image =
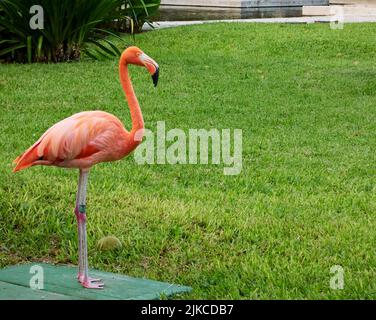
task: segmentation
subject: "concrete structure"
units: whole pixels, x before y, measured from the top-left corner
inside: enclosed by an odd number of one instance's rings
[[[348,4],[354,4],[352,5],[359,4],[375,4],[376,2],[375,0],[329,0],[330,4],[341,4],[339,5]]]
[[[181,8],[182,15],[178,16],[174,14],[171,19],[164,19],[166,16],[161,17],[162,19],[157,18],[153,24],[155,28],[167,28],[185,25],[220,22],[265,23],[328,23],[339,21],[346,23],[376,22],[376,0],[324,0],[326,5],[320,5],[321,0],[315,2],[315,6],[310,5],[301,7],[261,7],[253,8],[236,6],[253,3],[259,5],[272,2],[302,4],[303,0],[249,0],[251,1],[228,0],[162,0],[162,7]],[[194,7],[184,6],[189,3],[194,4],[204,3],[205,6],[198,6]],[[247,10],[255,10],[255,14],[243,14]],[[151,30],[150,26],[144,25],[144,30]],[[190,8],[196,8],[194,12],[190,15]],[[220,11],[226,12],[221,17]],[[174,4],[169,7],[165,4]],[[221,5],[227,5],[222,8]],[[228,7],[231,5],[235,7]]]
[[[296,17],[302,15],[302,7],[306,5],[312,6],[329,5],[329,0],[161,0],[161,6],[155,20],[164,21],[179,21],[227,19],[269,18],[276,17]]]
[[[302,12],[303,16],[325,16],[342,15],[345,21],[347,17],[351,17],[367,18],[372,19],[376,18],[376,0],[360,0],[356,1],[352,0],[330,0],[330,5],[326,6],[303,6]]]
[[[161,6],[177,6],[200,7],[211,7],[234,8],[245,8],[276,7],[301,6],[306,5],[327,5],[329,2],[329,0],[161,0]]]
[[[333,15],[321,15],[319,16],[315,15],[313,16],[291,17],[261,18],[253,19],[236,19],[214,20],[178,21],[163,21],[155,22],[152,24],[155,29],[167,28],[199,24],[223,22],[230,23],[278,23],[299,24],[326,23],[330,23],[337,20],[338,17],[333,17]],[[353,23],[372,22],[376,23],[376,0],[361,0],[357,1],[343,0],[331,0],[331,7],[343,7],[344,13],[342,23]],[[153,29],[150,26],[145,24],[143,28],[145,31]],[[346,5],[340,5],[338,1],[346,2]],[[355,4],[351,2],[357,2]],[[330,8],[328,5],[326,8]]]

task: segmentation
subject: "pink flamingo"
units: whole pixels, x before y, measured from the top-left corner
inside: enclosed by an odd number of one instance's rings
[[[59,167],[79,169],[79,179],[75,210],[78,226],[79,258],[78,281],[86,288],[102,289],[104,285],[100,279],[89,278],[88,267],[86,225],[86,191],[89,171],[92,166],[98,163],[122,159],[135,149],[141,141],[144,131],[143,117],[128,73],[128,65],[132,64],[146,67],[152,77],[155,87],[158,81],[159,68],[156,62],[136,47],[129,47],[122,53],[119,64],[120,82],[125,93],[130,110],[132,121],[132,128],[129,133],[118,118],[111,114],[101,111],[90,111],[77,113],[57,123],[50,128],[28,149],[13,161],[17,164],[12,171],[16,172],[35,165],[51,165]]]

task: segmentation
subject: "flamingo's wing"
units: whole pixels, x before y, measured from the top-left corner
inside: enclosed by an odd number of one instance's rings
[[[23,154],[15,160],[17,164],[13,171],[19,171],[35,164],[52,164],[59,162],[88,157],[106,148],[116,130],[118,130],[121,123],[117,118],[107,113],[98,111],[91,112],[83,112],[76,114],[57,123],[46,131],[36,143],[32,146]]]

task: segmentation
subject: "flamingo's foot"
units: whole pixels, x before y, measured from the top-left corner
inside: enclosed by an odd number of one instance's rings
[[[77,276],[78,281],[82,284],[83,287],[88,288],[101,289],[104,287],[104,283],[100,281],[102,279],[87,277],[86,280],[84,274],[79,273]]]
[[[97,279],[88,278],[82,282],[81,283],[83,287],[91,289],[103,289],[104,287],[104,283],[102,282],[98,282]]]
[[[78,273],[77,276],[78,281],[81,283],[83,283],[85,278],[84,274],[82,273]],[[102,279],[96,278],[94,278],[88,277],[88,280],[94,282],[100,282],[101,280]]]

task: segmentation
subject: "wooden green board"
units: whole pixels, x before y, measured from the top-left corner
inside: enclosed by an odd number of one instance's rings
[[[104,300],[133,300],[158,299],[161,297],[169,297],[175,294],[192,291],[190,287],[166,283],[147,279],[130,277],[123,275],[93,270],[89,272],[91,277],[102,279],[105,285],[104,289],[87,289],[82,287],[76,279],[77,271],[76,267],[61,265],[54,265],[42,263],[36,263],[11,266],[0,270],[0,300],[14,300],[18,299],[25,300],[79,300],[83,299]],[[30,289],[30,280],[35,275],[31,271],[31,266],[40,266],[43,271],[43,289]]]

